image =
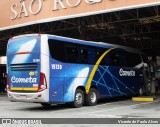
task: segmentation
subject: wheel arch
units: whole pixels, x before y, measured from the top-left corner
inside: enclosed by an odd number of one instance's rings
[[[74,90],[81,89],[85,94],[85,87],[83,86],[79,86]]]
[[[99,98],[99,91],[98,86],[94,85],[90,85],[92,86],[89,88],[93,88],[97,90],[98,100]]]
[[[78,108],[82,106],[83,106],[84,102],[85,90],[86,89],[82,86],[79,86],[75,89],[74,94],[73,100],[74,100],[72,103],[73,107]],[[76,95],[79,95],[76,93],[81,93],[82,102],[81,100],[82,103],[79,104],[77,103],[79,99],[76,99]]]

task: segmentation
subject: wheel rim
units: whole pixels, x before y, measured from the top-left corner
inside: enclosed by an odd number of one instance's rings
[[[81,104],[83,100],[83,97],[81,93],[77,93],[76,96],[76,102],[77,104]]]
[[[96,93],[95,92],[91,92],[90,98],[92,103],[95,103],[97,98],[96,97]]]

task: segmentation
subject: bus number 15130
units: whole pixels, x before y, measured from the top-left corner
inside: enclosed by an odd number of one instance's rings
[[[61,70],[62,69],[62,65],[60,64],[53,64],[51,65],[52,69]]]

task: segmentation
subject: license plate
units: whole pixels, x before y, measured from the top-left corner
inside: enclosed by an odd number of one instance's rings
[[[20,95],[20,98],[25,99],[27,98],[27,95]]]

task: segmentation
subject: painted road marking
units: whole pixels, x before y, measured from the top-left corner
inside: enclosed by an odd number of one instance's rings
[[[132,101],[136,101],[147,102],[153,102],[155,98],[151,97],[132,97]]]
[[[85,115],[98,113],[103,112],[114,110],[125,109],[125,108],[134,107],[141,105],[144,105],[158,102],[160,101],[155,101],[153,102],[148,102],[137,104],[126,106],[115,108],[108,109],[104,110],[100,110],[91,112],[88,112],[77,114],[78,116]]]

